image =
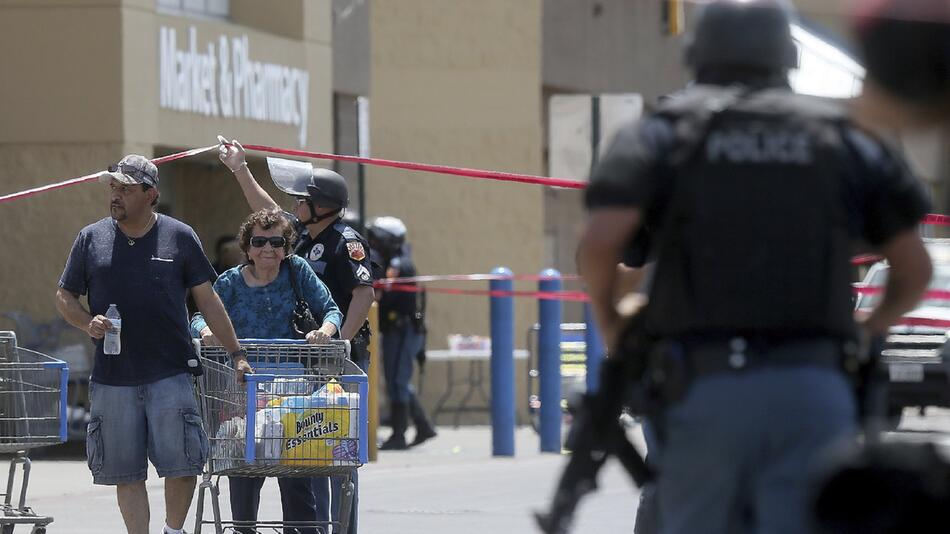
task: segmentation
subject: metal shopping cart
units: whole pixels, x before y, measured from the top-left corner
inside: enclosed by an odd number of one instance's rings
[[[573,419],[572,410],[586,391],[587,364],[585,334],[586,328],[585,323],[562,323],[560,344],[561,352],[561,363],[560,367],[563,421],[562,428],[566,433]],[[540,428],[540,406],[538,336],[540,327],[537,323],[527,330],[526,345],[528,352],[528,367],[526,389],[528,396],[528,411],[530,424],[537,433]]]
[[[354,494],[353,474],[367,459],[368,412],[367,407],[367,376],[348,358],[349,342],[339,341],[317,345],[307,344],[301,340],[242,340],[255,374],[246,376],[246,384],[237,384],[226,352],[222,347],[198,347],[204,372],[197,382],[200,409],[211,446],[208,463],[199,489],[195,534],[200,534],[203,525],[213,525],[216,534],[240,528],[258,532],[281,532],[285,528],[306,528],[326,532],[331,525],[334,533],[346,533]],[[222,476],[294,477],[343,476],[344,482],[337,520],[310,522],[262,521],[251,524],[221,519],[219,483]],[[210,495],[212,518],[204,519],[205,493]]]
[[[27,454],[29,449],[65,442],[67,435],[66,421],[68,368],[66,363],[34,351],[17,347],[15,332],[3,330],[0,334],[0,453],[12,454],[0,517],[0,534],[11,534],[16,525],[32,525],[32,534],[44,534],[49,523],[54,522],[52,517],[38,515],[25,504],[31,464]],[[22,479],[16,505],[13,497],[18,465],[22,467]]]

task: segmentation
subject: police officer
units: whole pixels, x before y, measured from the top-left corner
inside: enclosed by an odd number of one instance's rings
[[[893,128],[898,123],[906,126],[931,125],[950,120],[950,8],[945,0],[861,0],[852,3],[853,11],[851,18],[856,39],[867,74],[858,108],[860,116]]]
[[[345,317],[340,333],[342,339],[351,339],[351,357],[363,370],[369,362],[368,344],[370,332],[366,316],[374,300],[372,268],[369,257],[368,244],[360,234],[342,221],[343,213],[349,202],[347,183],[342,176],[330,170],[275,158],[268,158],[268,165],[277,188],[296,198],[294,212],[288,215],[294,220],[299,239],[295,246],[295,253],[307,260],[318,276],[325,284]],[[279,207],[276,203],[256,181],[248,168],[243,147],[236,141],[221,146],[220,159],[234,173],[252,210]]]
[[[370,333],[367,316],[375,297],[372,272],[367,243],[361,235],[341,220],[349,201],[348,190],[345,179],[337,173],[304,163],[268,157],[268,167],[277,188],[296,198],[295,211],[287,216],[294,220],[299,239],[295,246],[295,253],[307,260],[319,278],[324,282],[344,316],[344,322],[340,330],[341,339],[348,339],[351,343],[351,359],[362,369],[367,369],[369,364],[369,341]],[[278,208],[277,204],[257,182],[247,166],[245,150],[237,140],[229,142],[220,137],[219,158],[234,174],[251,209]],[[358,490],[354,495],[350,521],[350,530],[356,533],[358,512]],[[334,479],[334,495],[339,495],[341,479]],[[335,517],[337,509],[334,505],[332,509]],[[354,484],[358,481],[354,472]]]
[[[665,404],[654,421],[662,442],[657,452],[660,531],[664,533],[807,532],[808,469],[822,450],[837,440],[853,438],[857,428],[855,397],[841,363],[856,352],[856,332],[882,336],[918,300],[928,283],[932,267],[916,226],[928,208],[927,197],[902,160],[874,138],[852,126],[836,105],[790,92],[786,74],[797,60],[787,13],[775,1],[716,1],[704,6],[685,56],[697,84],[637,123],[622,127],[592,176],[584,199],[590,214],[582,237],[581,262],[597,321],[610,347],[617,340],[623,321],[611,304],[619,260],[634,234],[644,225],[652,229],[651,255],[657,260],[646,318],[647,329],[660,339],[649,376],[662,388]],[[856,240],[864,240],[890,261],[889,283],[879,306],[856,327],[851,310],[850,250]]]
[[[380,450],[403,450],[420,444],[436,436],[436,432],[421,405],[412,387],[413,361],[425,350],[424,293],[387,291],[379,297],[380,311],[379,328],[382,338],[384,371],[390,408],[393,434],[380,446]],[[413,277],[417,274],[406,238],[406,227],[400,219],[388,216],[374,218],[367,227],[367,234],[372,252],[378,255],[380,265],[385,266],[386,278]],[[411,443],[407,443],[405,434],[410,416],[416,429],[416,435]]]

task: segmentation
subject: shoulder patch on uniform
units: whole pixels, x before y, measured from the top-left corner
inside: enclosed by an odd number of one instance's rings
[[[366,258],[365,250],[362,244],[358,241],[352,241],[346,243],[347,250],[350,258],[356,261],[361,261]]]
[[[347,240],[358,240],[360,237],[358,232],[354,229],[341,221],[337,221],[333,226],[334,230],[338,232]]]

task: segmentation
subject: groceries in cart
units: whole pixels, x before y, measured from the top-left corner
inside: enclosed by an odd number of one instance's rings
[[[214,525],[215,533],[238,523],[222,519],[218,502],[218,476],[273,477],[340,477],[342,490],[334,505],[337,509],[332,519],[294,523],[296,527],[319,527],[320,531],[346,533],[355,494],[354,473],[367,459],[367,399],[368,381],[364,372],[347,358],[348,345],[337,340],[322,344],[311,344],[296,340],[242,340],[256,373],[246,375],[243,385],[234,381],[228,355],[221,347],[201,345],[196,346],[206,372],[196,380],[202,415],[211,439],[211,454],[199,491],[195,532],[200,534],[202,525]],[[211,495],[213,519],[204,518],[204,495]],[[256,520],[255,526],[277,529],[283,522]]]
[[[257,383],[257,392],[254,436],[256,462],[260,465],[314,466],[351,465],[358,463],[358,419],[355,412],[359,405],[359,392],[345,392],[343,385],[332,379],[311,393],[306,393],[314,389],[314,382],[305,378],[279,377],[272,381]],[[219,425],[213,444],[213,458],[235,459],[233,465],[220,467],[225,468],[238,466],[237,460],[245,457],[246,416],[234,416]]]

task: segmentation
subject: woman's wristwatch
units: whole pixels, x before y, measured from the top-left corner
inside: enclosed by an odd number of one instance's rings
[[[233,352],[229,353],[229,355],[233,361],[239,358],[247,359],[247,350],[242,347],[237,350]]]

